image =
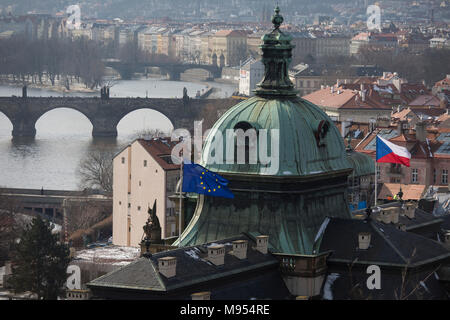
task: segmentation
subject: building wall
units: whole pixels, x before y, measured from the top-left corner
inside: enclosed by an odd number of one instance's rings
[[[130,159],[129,155],[130,147],[127,147],[114,158],[113,163],[113,244],[123,246],[128,246],[127,237],[128,233],[127,228],[128,205],[129,176],[130,174],[129,169]],[[124,163],[121,162],[123,158]]]
[[[132,246],[137,247],[142,239],[143,233],[143,228],[148,218],[148,208],[153,206],[154,201],[157,200],[156,209],[158,218],[161,226],[163,238],[170,236],[171,226],[166,226],[166,205],[167,207],[166,173],[137,140],[131,144],[132,145],[114,158],[113,205],[113,242],[115,245]],[[122,163],[121,157],[125,157],[125,163]],[[128,231],[128,216],[130,222]],[[146,166],[143,164],[146,160]],[[128,241],[128,232],[130,240]]]
[[[443,170],[448,170],[448,174],[450,175],[450,159],[442,158],[420,159],[412,158],[410,162],[410,167],[400,166],[399,169],[392,169],[392,165],[389,163],[378,163],[380,170],[380,176],[379,183],[390,183],[413,184],[417,184],[429,186],[430,185],[448,185],[448,179],[447,183],[443,183],[442,177],[443,175]],[[417,181],[414,183],[412,178],[414,169],[417,169]],[[434,170],[436,170],[436,179],[434,179]]]
[[[379,118],[385,118],[390,119],[391,115],[391,110],[369,110],[363,109],[359,110],[355,109],[342,109],[338,110],[339,116],[338,120],[343,121],[347,121],[345,120],[351,119],[355,122],[360,123],[369,123],[373,120],[377,120]]]
[[[239,93],[249,96],[253,96],[254,94],[252,91],[256,88],[256,84],[260,82],[264,75],[264,66],[261,61],[257,61],[247,66],[241,68],[240,72],[239,89]]]

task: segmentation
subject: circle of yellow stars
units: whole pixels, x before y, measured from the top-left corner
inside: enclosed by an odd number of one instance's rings
[[[203,170],[202,175],[206,174],[204,173],[209,171],[207,170],[205,171],[204,172]],[[207,187],[203,186],[203,190],[206,190],[206,188]],[[203,181],[200,182],[201,185],[204,185]],[[214,187],[212,191],[215,192],[216,190]],[[216,188],[220,189],[221,187],[220,185]],[[200,178],[202,181],[203,177],[201,175]],[[208,189],[208,192],[211,192],[211,189]],[[216,177],[216,182],[218,182],[218,180]],[[216,174],[212,175],[215,176],[215,175]]]

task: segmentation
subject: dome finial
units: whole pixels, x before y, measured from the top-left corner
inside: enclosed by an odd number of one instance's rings
[[[284,20],[284,18],[279,14],[280,10],[278,4],[274,10],[275,14],[272,17],[272,22],[274,25],[275,29],[278,29],[283,22]]]
[[[291,44],[292,36],[286,33],[282,32],[279,28],[283,21],[283,17],[279,14],[280,10],[278,6],[274,9],[275,13],[272,18],[274,29],[270,32],[262,37],[263,44],[260,47],[262,51],[262,62],[265,67],[265,72],[264,77],[261,82],[257,84],[256,95],[268,97],[279,96],[297,96],[297,91],[293,89],[295,88],[289,77],[288,69],[292,58],[292,50],[295,46]]]

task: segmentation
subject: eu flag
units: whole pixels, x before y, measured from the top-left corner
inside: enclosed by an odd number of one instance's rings
[[[215,196],[227,198],[234,198],[233,193],[227,188],[228,180],[222,177],[216,173],[212,172],[201,166],[197,164],[193,163],[183,163],[183,171],[182,192],[192,192],[206,195],[211,196]]]

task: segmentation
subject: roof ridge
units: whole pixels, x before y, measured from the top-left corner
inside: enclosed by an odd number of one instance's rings
[[[408,261],[400,252],[394,245],[386,236],[382,231],[378,229],[376,224],[375,224],[373,220],[372,221],[371,219],[370,224],[372,227],[388,244],[400,257],[404,262],[408,264],[409,263]]]

